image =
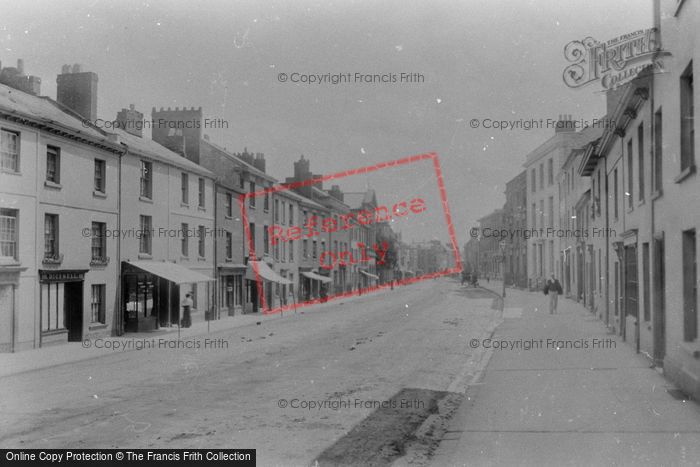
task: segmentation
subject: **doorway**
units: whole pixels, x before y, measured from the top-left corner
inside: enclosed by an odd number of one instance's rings
[[[637,250],[636,245],[632,245],[624,247],[624,259],[625,263],[624,278],[625,281],[624,286],[625,297],[624,310],[625,332],[624,339],[628,340],[626,321],[628,317],[634,321],[635,327],[635,338],[637,346],[638,344],[638,337],[636,332],[639,325],[639,316],[638,291],[639,287],[638,280],[638,269]]]
[[[244,308],[244,313],[256,313],[258,310],[258,303],[259,299],[258,294],[259,294],[257,281],[255,280],[246,279],[246,290]]]
[[[621,273],[618,261],[614,261],[614,266],[614,321],[617,325],[616,332],[621,332],[621,321],[619,310],[620,312],[620,305],[621,301],[620,294],[620,275]]]
[[[585,260],[584,247],[580,245],[577,249],[576,281],[576,301],[579,302],[583,299],[584,295],[583,290],[584,272]]]
[[[588,256],[589,260],[588,281],[588,285],[586,288],[587,294],[586,292],[587,297],[586,304],[591,312],[595,312],[595,303],[596,281],[596,272],[595,255],[593,245],[587,245]]]
[[[658,238],[654,240],[654,274],[653,278],[654,288],[654,310],[653,318],[654,340],[654,347],[653,352],[656,365],[662,367],[665,354],[665,265],[664,238]]]
[[[64,285],[64,307],[66,323],[66,327],[68,331],[68,342],[82,341],[83,319],[83,281],[77,281],[75,282],[66,282]]]

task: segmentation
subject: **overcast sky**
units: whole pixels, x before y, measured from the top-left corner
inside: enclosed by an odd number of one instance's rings
[[[42,77],[42,94],[56,98],[56,77],[64,63],[77,63],[99,75],[98,116],[112,120],[120,109],[131,104],[150,117],[151,107],[202,106],[206,117],[224,119],[230,124],[228,130],[205,130],[213,141],[237,152],[243,149],[266,153],[268,172],[281,179],[292,174],[292,162],[305,154],[314,173],[326,174],[425,152],[438,152],[445,178],[447,194],[460,244],[467,240],[467,229],[480,217],[503,205],[505,182],[521,172],[525,154],[553,134],[553,129],[501,131],[469,128],[470,119],[555,119],[562,113],[589,120],[606,112],[599,84],[574,90],[565,86],[561,77],[566,64],[562,48],[570,41],[590,36],[602,41],[652,25],[651,0],[425,1],[402,0],[392,1],[109,1],[16,2],[0,0],[0,56],[3,66],[14,66],[18,57],[25,60],[25,72]],[[377,191],[380,203],[414,191],[418,196],[432,174],[424,163],[401,173],[348,178],[339,183],[348,191],[362,190],[368,183]],[[278,73],[423,73],[423,84],[298,84],[278,82]],[[404,233],[404,239],[448,238],[438,209],[433,209]]]

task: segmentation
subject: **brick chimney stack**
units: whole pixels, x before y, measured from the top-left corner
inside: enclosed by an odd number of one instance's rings
[[[344,194],[341,190],[339,186],[340,185],[332,185],[330,190],[328,191],[329,195],[338,200],[342,202],[344,202]]]
[[[26,93],[38,96],[40,92],[41,79],[35,75],[28,76],[24,74],[24,63],[22,59],[17,59],[17,67],[10,67],[2,68],[0,63],[0,83],[1,83]]]
[[[143,136],[143,113],[135,110],[135,107],[132,103],[128,109],[122,109],[117,115],[116,121],[118,122],[119,128],[131,134],[140,138]]]
[[[576,130],[574,122],[573,123],[571,114],[564,114],[559,116],[559,118],[556,124],[555,133],[556,134],[563,132],[575,132]]]
[[[254,157],[253,153],[250,153],[247,151],[247,147],[245,147],[243,152],[234,154],[234,155],[248,164],[254,166]]]
[[[255,158],[253,161],[253,165],[259,170],[263,172],[265,172],[266,166],[265,158],[263,153],[256,153]]]
[[[83,72],[81,65],[75,63],[72,67],[69,65],[63,65],[62,72],[57,78],[57,101],[61,104],[71,109],[87,120],[94,121],[97,117],[97,89],[98,75],[92,72]]]

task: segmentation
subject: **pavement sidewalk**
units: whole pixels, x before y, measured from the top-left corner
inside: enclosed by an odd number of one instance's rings
[[[650,363],[619,337],[608,333],[603,324],[578,303],[567,299],[559,300],[559,314],[549,315],[547,298],[541,293],[507,288],[504,319],[490,340],[478,342],[479,346],[504,347],[498,350],[487,350],[491,355],[483,377],[471,383],[466,399],[453,418],[448,431],[432,459],[431,465],[697,465],[700,459],[700,404],[683,400],[663,376],[650,367]],[[493,280],[482,285],[501,294],[501,283]]]
[[[149,340],[153,338],[174,340],[178,338],[178,326],[160,328],[152,332],[128,333],[121,336],[110,336],[99,339],[87,339],[82,342],[71,342],[54,344],[44,347],[13,353],[0,354],[0,378],[7,376],[101,357],[127,351],[138,350],[133,346],[124,348],[126,341]],[[271,320],[288,319],[296,314],[304,314],[315,313],[368,297],[377,297],[393,291],[389,288],[382,288],[369,293],[346,297],[301,307],[296,312],[292,311],[267,315],[261,313],[239,314],[231,317],[223,316],[218,320],[204,321],[202,312],[194,313],[191,327],[179,329],[180,340],[202,338],[208,335]],[[114,350],[114,348],[105,348],[105,341],[114,342],[125,350]]]

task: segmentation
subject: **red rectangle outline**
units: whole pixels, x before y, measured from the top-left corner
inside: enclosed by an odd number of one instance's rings
[[[442,172],[437,153],[431,152],[376,164],[351,170],[344,171],[303,181],[288,183],[281,183],[272,187],[239,195],[238,200],[249,251],[249,257],[257,258],[253,244],[245,201],[250,198],[292,189],[358,174],[370,173],[380,169],[399,166],[424,160],[432,159],[446,222],[455,260],[455,267],[411,278],[399,280],[393,283],[398,286],[407,285],[421,281],[462,272],[462,264],[451,214],[448,205]],[[253,263],[253,267],[256,277],[257,287],[263,314],[273,314],[296,309],[315,304],[328,302],[337,299],[360,295],[359,290],[330,295],[323,299],[319,298],[289,305],[282,305],[272,309],[267,306],[263,291],[262,282],[257,263]],[[391,287],[391,283],[360,289],[364,294]]]

